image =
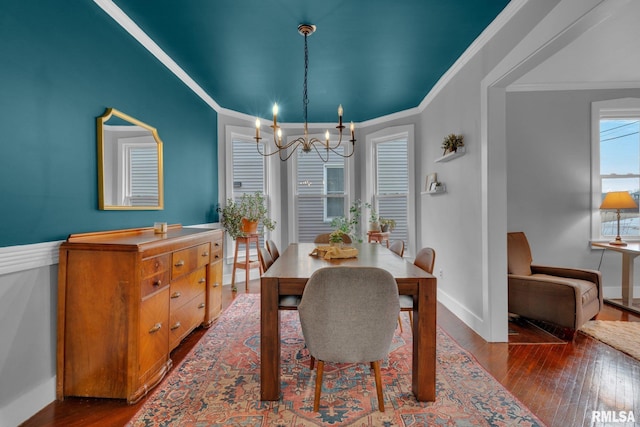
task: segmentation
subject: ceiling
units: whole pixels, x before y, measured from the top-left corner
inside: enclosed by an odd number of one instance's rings
[[[308,38],[309,58],[308,93],[309,122],[336,122],[338,104],[343,104],[345,121],[359,122],[417,107],[438,80],[508,4],[507,0],[188,0],[112,0],[127,15],[221,107],[255,116],[270,117],[272,103],[277,102],[280,107],[279,119],[284,122],[302,122],[302,101],[304,66],[304,38],[297,31],[298,24],[309,23],[317,26],[317,31]]]

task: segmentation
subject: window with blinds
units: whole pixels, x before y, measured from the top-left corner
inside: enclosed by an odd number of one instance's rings
[[[406,135],[391,139],[374,142],[375,181],[373,199],[373,204],[380,217],[396,220],[396,226],[392,233],[392,240],[399,240],[408,241],[408,202],[409,188],[408,165],[408,144]]]
[[[347,182],[345,170],[346,162],[344,158],[331,154],[329,162],[323,163],[315,152],[305,153],[298,150],[296,154],[297,158],[294,174],[296,178],[294,191],[295,203],[295,213],[297,241],[302,242],[313,242],[318,234],[332,232],[331,220],[338,216],[344,216],[348,215],[347,196]],[[340,147],[339,152],[343,152]]]

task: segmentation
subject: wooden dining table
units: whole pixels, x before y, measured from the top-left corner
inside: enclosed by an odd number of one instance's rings
[[[289,245],[276,261],[261,277],[260,391],[262,400],[271,401],[280,399],[281,349],[279,300],[281,296],[294,295],[302,295],[307,281],[314,271],[324,267],[335,266],[376,267],[382,268],[390,272],[397,281],[399,295],[412,295],[413,301],[412,391],[418,401],[434,401],[436,393],[436,290],[437,282],[435,277],[395,254],[382,245],[374,243],[355,243],[351,245],[359,250],[356,258],[326,260],[320,257],[310,255],[316,246],[312,243],[294,243]]]

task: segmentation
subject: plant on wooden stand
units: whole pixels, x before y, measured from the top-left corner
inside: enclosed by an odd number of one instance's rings
[[[392,231],[396,226],[396,221],[393,219],[386,218],[380,217],[379,220],[382,233],[383,232]]]
[[[266,200],[261,192],[256,192],[252,194],[244,193],[238,201],[229,198],[226,203],[225,207],[216,209],[221,215],[220,219],[223,227],[234,240],[238,237],[243,237],[257,232],[257,225],[261,222],[264,227],[271,231],[275,229],[276,222],[269,218],[266,204]]]

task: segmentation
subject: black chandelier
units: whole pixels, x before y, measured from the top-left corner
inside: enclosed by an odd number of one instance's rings
[[[261,128],[260,118],[256,119],[256,134],[254,138],[256,141],[256,147],[259,154],[266,157],[278,153],[280,160],[285,161],[290,158],[293,153],[300,145],[303,152],[307,153],[314,149],[323,162],[328,162],[330,152],[344,158],[350,157],[354,154],[355,142],[355,127],[353,122],[350,123],[351,147],[350,153],[346,154],[341,153],[338,149],[342,143],[342,136],[344,128],[342,120],[343,111],[342,104],[338,108],[338,137],[337,143],[333,144],[330,140],[330,134],[327,129],[324,141],[314,137],[309,138],[307,121],[308,97],[307,83],[308,69],[308,54],[307,37],[315,32],[317,26],[308,24],[300,24],[297,31],[304,36],[304,74],[303,103],[304,135],[293,140],[285,144],[282,143],[282,132],[280,127],[277,122],[278,105],[274,103],[273,110],[273,125],[269,126],[273,129],[273,139],[276,150],[269,153],[261,151],[260,146],[260,126]]]

